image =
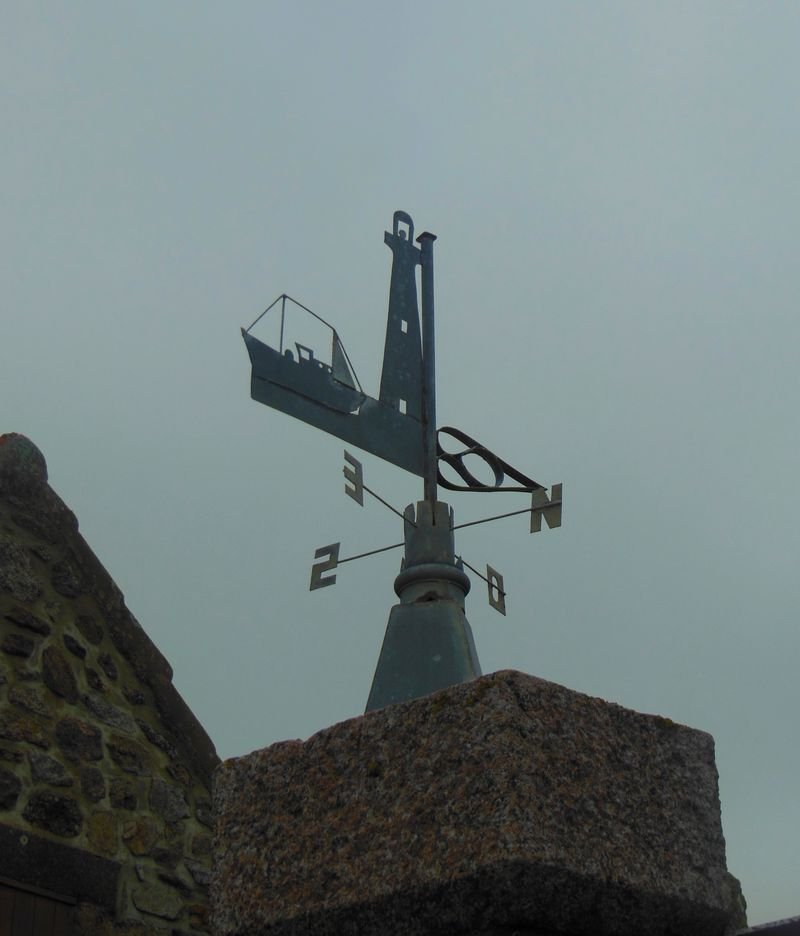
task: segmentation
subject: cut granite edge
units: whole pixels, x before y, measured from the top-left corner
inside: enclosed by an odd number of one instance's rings
[[[742,926],[741,917],[732,911],[739,885],[728,873],[718,906],[683,899],[677,894],[659,894],[584,875],[572,870],[515,858],[484,867],[480,871],[438,884],[385,894],[382,898],[344,906],[332,906],[277,921],[259,919],[241,927],[233,914],[221,915],[215,907],[212,917],[218,936],[363,936],[471,936],[479,931],[524,931],[582,936],[729,936]]]

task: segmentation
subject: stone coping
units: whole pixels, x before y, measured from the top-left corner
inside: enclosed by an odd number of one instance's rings
[[[219,936],[340,936],[433,936],[513,930],[603,936],[717,936],[745,924],[738,882],[727,873],[712,737],[663,718],[638,713],[521,673],[506,670],[332,726],[303,742],[290,740],[224,763],[215,774],[216,817],[211,913]]]

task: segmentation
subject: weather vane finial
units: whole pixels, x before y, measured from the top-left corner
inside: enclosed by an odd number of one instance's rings
[[[485,577],[455,553],[453,510],[437,499],[437,486],[456,491],[487,492],[512,491],[530,493],[531,507],[501,515],[531,513],[531,532],[540,531],[542,518],[550,529],[561,525],[562,484],[553,485],[549,498],[545,487],[515,469],[465,433],[451,427],[436,428],[433,233],[420,234],[415,247],[413,221],[405,211],[394,212],[392,231],[383,236],[393,255],[386,336],[378,399],[365,394],[335,328],[315,313],[283,293],[242,333],[252,363],[251,398],[321,429],[424,479],[423,500],[400,513],[364,484],[362,464],[345,451],[345,492],[363,506],[365,491],[404,519],[404,542],[341,559],[339,542],[316,550],[311,577],[311,590],[334,584],[338,565],[404,545],[404,558],[394,586],[401,603],[392,608],[366,711],[425,694],[480,675],[480,668],[463,602],[471,586],[464,565],[487,582],[490,605],[505,615],[505,590],[502,576],[488,564]],[[298,309],[330,330],[330,361],[316,357],[313,348],[295,341],[293,351],[286,341],[287,314]],[[254,326],[280,303],[280,337],[277,349],[252,335]],[[491,485],[478,480],[468,466],[476,458],[495,476]],[[420,265],[421,319],[417,301],[416,267]],[[456,441],[456,451],[445,450],[442,441]],[[463,524],[469,526],[499,517]]]

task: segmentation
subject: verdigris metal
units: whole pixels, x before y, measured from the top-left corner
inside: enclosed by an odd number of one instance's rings
[[[331,364],[298,350],[297,361],[290,350],[275,349],[250,333],[255,323],[242,332],[252,365],[251,384],[252,398],[336,436],[419,476],[423,476],[422,371],[422,354],[415,273],[422,252],[410,241],[414,225],[406,212],[394,212],[392,233],[385,232],[385,240],[393,255],[388,317],[379,398],[370,397],[357,388],[347,364],[341,341],[333,327]],[[403,223],[409,226],[409,236],[399,227]]]
[[[466,484],[458,485],[447,480],[439,470],[438,475],[438,483],[448,490],[489,492],[496,491],[517,491],[532,492],[545,490],[545,487],[522,473],[501,459],[486,447],[462,431],[446,425],[440,429],[436,435],[436,448],[439,462],[443,462],[452,468]],[[476,478],[469,469],[465,460],[469,456],[477,457],[490,469],[494,476],[494,482],[488,485]],[[442,435],[451,437],[466,447],[456,452],[447,452],[441,442]],[[518,483],[514,485],[504,483],[506,475]]]
[[[424,497],[431,505],[435,504],[437,497],[437,472],[435,376],[434,278],[433,265],[433,244],[436,236],[427,232],[420,235],[421,249],[421,281],[422,307],[423,357],[422,383],[423,389],[423,463]]]
[[[393,251],[388,312],[379,395],[374,399],[363,391],[336,330],[316,314],[283,294],[243,334],[252,364],[251,395],[256,400],[302,420],[424,478],[424,500],[405,509],[405,558],[394,588],[402,601],[392,609],[367,706],[368,711],[426,694],[480,675],[480,666],[463,602],[471,584],[454,549],[452,509],[437,499],[437,485],[459,491],[521,491],[532,493],[531,530],[540,529],[543,515],[549,527],[561,525],[560,500],[548,499],[544,486],[520,472],[462,431],[448,427],[436,431],[436,398],[433,233],[423,232],[414,244],[414,222],[406,212],[395,211],[391,233],[385,231],[384,242]],[[331,330],[331,362],[322,361],[313,349],[295,341],[295,352],[283,346],[286,302],[291,301]],[[335,584],[337,566],[393,546],[340,559],[338,542],[317,549],[309,586],[313,590]],[[386,506],[390,505],[364,485],[361,464],[345,451],[345,492],[362,507],[365,489]],[[277,349],[255,337],[250,331],[279,301],[281,305],[280,341]],[[489,565],[485,577],[470,566],[487,584],[490,605],[504,615],[506,611],[503,577]],[[468,467],[468,459],[479,459],[493,474],[493,483],[482,483]],[[448,436],[462,447],[456,452],[444,450],[440,437]],[[446,465],[464,483],[458,484],[440,473],[440,464]],[[420,271],[421,310],[417,298],[416,266]]]
[[[413,244],[414,224],[405,211],[394,212],[392,232],[385,232],[384,241],[393,254],[387,322],[378,399],[367,395],[356,378],[337,330],[313,311],[283,294],[242,333],[251,361],[251,394],[252,398],[340,438],[417,475],[425,480],[425,500],[435,502],[438,484],[455,491],[536,491],[544,487],[510,466],[484,446],[456,428],[444,427],[439,430],[467,446],[458,453],[447,453],[437,439],[436,406],[433,242],[437,237],[426,231],[417,238],[421,248]],[[313,349],[297,344],[295,352],[284,346],[283,313],[287,299],[331,330],[330,363],[320,358]],[[252,328],[281,301],[281,338],[277,349],[253,335]],[[464,457],[477,456],[495,473],[495,485],[482,484],[468,471]],[[437,470],[441,460],[455,470],[467,485],[452,484]],[[417,298],[416,267],[421,266],[422,323]],[[518,482],[515,486],[503,483],[504,475]]]
[[[454,554],[453,513],[446,504],[437,501],[433,510],[428,500],[406,507],[404,527],[405,535],[404,567],[393,585],[401,603],[392,608],[366,708],[368,712],[399,702],[421,697],[439,689],[475,678],[481,671],[471,629],[464,612],[464,599],[470,588],[470,581]]]

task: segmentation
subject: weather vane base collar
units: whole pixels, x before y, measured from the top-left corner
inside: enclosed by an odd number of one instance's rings
[[[470,581],[460,564],[456,564],[452,509],[445,503],[438,501],[433,505],[423,500],[414,505],[408,505],[404,512],[405,551],[402,570],[394,582],[395,592],[404,604],[441,599],[455,601],[464,610],[464,599],[470,588]]]
[[[395,591],[403,603],[409,604],[417,601],[434,600],[455,600],[463,610],[465,595],[469,592],[471,584],[467,575],[459,567],[437,563],[427,563],[412,566],[406,569],[397,576],[394,585]]]
[[[470,588],[470,580],[455,559],[452,509],[446,503],[421,501],[405,509],[405,553],[403,569],[395,581],[395,590],[402,602],[392,608],[366,709],[367,713],[397,702],[407,701],[480,676],[481,671],[471,629],[464,612],[464,599]]]

